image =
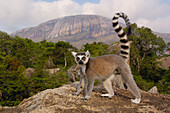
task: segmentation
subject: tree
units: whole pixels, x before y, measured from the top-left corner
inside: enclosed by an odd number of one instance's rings
[[[24,75],[25,67],[21,65],[21,63],[14,57],[9,56],[5,56],[1,62],[0,67],[0,89],[2,93],[2,98],[0,104],[3,105],[13,106],[19,104],[24,98],[28,98],[29,96],[29,85],[27,80]]]
[[[136,24],[132,24],[132,29],[133,35],[130,36],[129,39],[132,40],[131,48],[131,52],[130,57],[131,63],[130,61],[132,71],[134,75],[141,76],[142,78],[148,82],[152,82],[156,83],[163,79],[161,73],[162,75],[163,70],[158,67],[158,63],[160,63],[156,60],[165,53],[164,52],[166,45],[164,41],[161,37],[157,37],[151,30],[151,29],[144,27],[138,28]]]
[[[168,42],[167,45],[167,49],[165,50],[170,51],[170,42]]]
[[[61,65],[66,66],[68,62],[72,64],[73,64],[73,60],[74,62],[72,55],[71,56],[71,51],[69,50],[75,50],[73,51],[78,50],[76,48],[71,45],[67,42],[60,41],[56,43],[55,44],[55,49],[53,55],[55,56],[54,63],[57,64],[63,64]]]
[[[109,45],[108,44],[104,44],[101,42],[95,43],[97,42],[94,42],[91,44],[86,43],[81,49],[81,51],[85,51],[89,50],[92,57],[94,57],[102,55],[107,54],[106,50],[108,49]]]

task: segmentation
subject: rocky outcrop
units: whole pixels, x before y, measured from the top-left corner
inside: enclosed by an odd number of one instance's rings
[[[166,113],[170,112],[170,96],[166,95],[154,94],[141,91],[142,99],[141,103],[137,104],[135,104],[131,103],[130,98],[134,98],[132,94],[127,90],[123,89],[114,89],[115,93],[115,95],[112,99],[101,97],[100,98],[101,93],[106,93],[106,92],[102,86],[95,86],[95,87],[93,91],[89,100],[82,100],[80,99],[84,96],[81,94],[78,96],[73,96],[71,93],[77,89],[75,87],[77,83],[66,85],[65,85],[59,88],[52,89],[48,89],[37,94],[27,99],[25,99],[18,105],[16,109],[11,112],[14,113],[53,113],[60,112],[64,113],[77,112],[77,113],[84,112],[93,113],[91,112],[105,113],[103,112],[118,113],[124,112],[129,113],[134,113],[138,112],[143,113],[149,112],[160,113]]]
[[[170,66],[170,56],[166,57],[164,57],[158,60],[160,62],[159,66],[168,70]]]
[[[33,74],[35,70],[34,68],[29,68],[27,69],[26,69],[25,73],[25,77],[28,78],[30,78]]]
[[[50,74],[48,75],[53,75],[54,74],[60,70],[60,68],[54,68],[52,69],[46,69],[46,71]]]
[[[25,77],[28,78],[32,77],[33,73],[34,75],[35,69],[33,68],[30,68],[26,69],[25,73]],[[54,68],[50,69],[45,69],[45,70],[49,75],[53,75],[54,74],[60,70],[60,68]]]
[[[3,108],[0,104],[0,111],[4,110],[3,109]]]
[[[152,93],[159,94],[158,90],[156,86],[153,87],[147,92]]]
[[[0,113],[15,113],[13,112],[17,109],[16,108],[14,105],[13,107],[3,106],[0,105]]]

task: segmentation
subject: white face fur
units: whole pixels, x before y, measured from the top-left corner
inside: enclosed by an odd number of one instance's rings
[[[72,54],[75,58],[75,60],[77,64],[82,65],[84,64],[85,65],[88,61],[90,57],[90,52],[88,50],[84,53],[80,53],[72,52]]]

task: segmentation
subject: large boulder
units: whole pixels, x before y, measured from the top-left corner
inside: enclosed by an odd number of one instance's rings
[[[152,93],[159,94],[158,90],[156,86],[153,87],[147,92]]]
[[[26,69],[25,73],[25,77],[28,78],[32,77],[33,73],[34,75],[35,69],[33,68],[30,68]],[[60,68],[53,68],[51,69],[45,69],[46,73],[47,71],[49,75],[53,75],[54,74],[60,70]]]
[[[54,74],[60,70],[60,68],[54,68],[52,69],[46,69],[46,71],[50,74],[48,75],[53,75]]]
[[[77,112],[86,112],[90,113],[94,112],[103,113],[105,112],[116,113],[124,112],[129,113],[134,113],[138,112],[142,113],[147,112],[162,113],[166,113],[170,112],[170,96],[166,95],[154,94],[141,91],[142,99],[141,103],[137,104],[131,103],[130,99],[135,97],[127,90],[125,89],[114,89],[115,93],[115,95],[112,99],[101,97],[101,93],[106,93],[106,92],[103,87],[94,86],[96,87],[94,89],[89,100],[81,100],[82,97],[83,99],[83,93],[78,96],[74,96],[73,97],[72,92],[76,90],[75,86],[78,84],[76,83],[73,84],[65,85],[59,88],[52,89],[48,89],[37,94],[27,99],[25,99],[18,105],[16,109],[11,112],[14,113],[53,113],[60,112],[64,113]]]
[[[3,108],[0,104],[0,111],[4,110],[3,109]]]
[[[26,78],[30,78],[33,74],[35,70],[34,68],[28,68],[27,70],[26,68],[25,76]]]

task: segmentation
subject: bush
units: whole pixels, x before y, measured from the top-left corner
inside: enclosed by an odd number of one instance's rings
[[[0,89],[2,92],[1,106],[2,105],[10,106],[14,106],[16,105],[25,98],[28,98],[30,96],[29,93],[29,85],[27,80],[24,76],[23,73],[17,73],[7,72],[3,71],[5,72],[0,72]]]
[[[142,79],[143,78],[139,75],[137,76],[133,75],[134,79],[136,82],[136,83],[140,89],[147,91],[153,87],[154,86],[154,82],[147,82],[146,80]]]

